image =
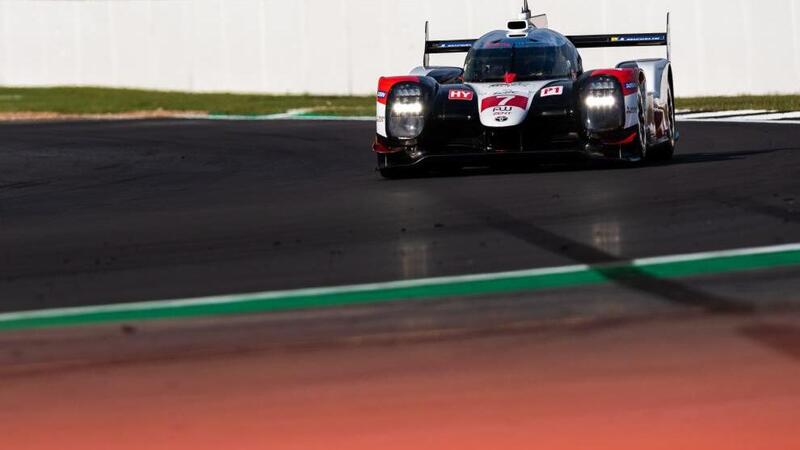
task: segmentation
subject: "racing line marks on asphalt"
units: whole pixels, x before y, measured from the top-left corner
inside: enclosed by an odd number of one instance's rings
[[[675,281],[654,276],[634,266],[624,269],[620,269],[628,261],[596,248],[564,237],[516,218],[502,211],[484,207],[489,225],[505,232],[538,248],[568,257],[574,261],[590,265],[611,282],[623,287],[643,293],[677,305],[696,308],[712,313],[748,313],[754,309],[749,305],[689,287]],[[611,266],[608,271],[603,268],[604,263]]]
[[[96,323],[201,317],[314,309],[454,297],[521,292],[604,284],[637,274],[656,279],[668,279],[783,267],[800,266],[800,243],[786,245],[647,258],[625,262],[591,265],[579,265],[507,272],[387,282],[347,286],[279,291],[223,296],[55,309],[7,313],[0,314],[0,330],[83,325]]]

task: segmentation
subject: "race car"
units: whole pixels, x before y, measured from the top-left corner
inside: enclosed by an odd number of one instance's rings
[[[415,69],[408,76],[380,77],[377,95],[377,135],[373,147],[381,174],[388,178],[401,177],[418,168],[480,166],[509,160],[558,161],[601,157],[636,163],[649,159],[669,160],[673,156],[678,138],[675,122],[673,74],[670,59],[669,14],[665,33],[565,36],[547,27],[546,15],[533,17],[525,0],[520,18],[508,22],[506,29],[493,31],[478,39],[431,41],[426,27],[424,65]],[[584,70],[578,48],[631,47],[636,46],[667,46],[667,59],[645,59],[622,62],[612,69]],[[429,55],[440,53],[468,53],[463,67],[430,67]]]

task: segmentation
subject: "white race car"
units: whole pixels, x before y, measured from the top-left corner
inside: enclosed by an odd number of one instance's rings
[[[434,163],[461,166],[508,160],[531,159],[560,160],[577,157],[602,157],[637,162],[646,159],[671,159],[678,137],[675,125],[674,88],[669,52],[669,16],[666,33],[566,36],[546,27],[546,16],[533,17],[525,0],[521,18],[508,22],[505,29],[491,32],[476,40],[429,41],[427,28],[424,65],[412,71],[411,75],[380,78],[377,95],[377,136],[373,149],[377,156],[379,169],[386,178],[402,175],[410,169]],[[578,48],[629,47],[634,46],[667,46],[667,58],[626,61],[611,69],[585,70]],[[430,67],[429,54],[467,52],[464,67]]]

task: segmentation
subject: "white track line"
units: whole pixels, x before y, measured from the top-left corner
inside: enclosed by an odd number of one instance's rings
[[[220,115],[198,116],[187,116],[181,118],[190,119],[214,120],[223,121],[271,121],[282,120],[305,121],[375,121],[375,117],[357,116],[313,116],[284,113],[285,114],[262,115]]]
[[[709,112],[697,113],[679,114],[678,119],[702,119],[725,118],[729,116],[741,116],[757,114],[766,114],[772,112],[767,110],[741,110],[737,111],[727,111]]]
[[[678,122],[710,122],[757,123],[790,124],[799,124],[800,120],[790,120],[794,119],[800,119],[800,113],[769,113],[769,111],[755,111],[745,113],[755,114],[751,116],[731,116],[732,112],[688,114],[677,116]],[[301,121],[345,121],[368,122],[375,121],[375,117],[369,116],[314,116],[283,113],[284,114],[261,115],[211,115],[207,116],[189,115],[178,117],[183,119],[198,120],[233,121],[276,121],[280,120]]]
[[[794,125],[800,124],[800,112],[779,112],[763,110],[740,110],[738,111],[726,111],[703,113],[698,113],[682,114],[677,116],[677,120],[681,122],[729,123],[773,124]]]
[[[732,119],[682,119],[678,118],[678,122],[691,123],[704,123],[733,124],[737,123],[742,124],[763,124],[786,125],[796,125],[800,124],[800,120],[763,120],[755,118],[748,120],[744,120],[736,118]]]
[[[717,120],[727,120],[744,122],[757,121],[775,121],[792,120],[796,120],[800,119],[800,112],[790,112],[786,113],[777,113],[758,115],[747,116],[737,117],[732,117],[728,119],[711,119],[712,121]]]

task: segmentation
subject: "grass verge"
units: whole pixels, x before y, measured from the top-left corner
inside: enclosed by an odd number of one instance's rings
[[[204,112],[212,114],[255,115],[278,114],[294,109],[303,109],[315,114],[342,116],[356,116],[375,115],[374,97],[344,97],[330,96],[233,94],[213,93],[205,94],[177,92],[84,87],[22,88],[0,87],[0,113],[44,112],[71,115],[119,114],[133,112],[165,110],[179,112]]]
[[[772,96],[748,96],[726,97],[712,97],[680,98],[676,99],[676,105],[678,109],[684,109],[699,112],[727,111],[738,110],[766,110],[782,112],[800,111],[800,95],[776,95]]]
[[[85,87],[22,88],[0,88],[0,113],[53,113],[67,115],[123,114],[132,112],[155,111],[196,112],[215,114],[242,115],[261,115],[285,113],[290,110],[304,110],[309,114],[339,116],[370,116],[374,114],[374,96],[326,96],[238,94],[211,93],[205,94],[179,92]],[[677,108],[695,111],[715,111],[757,109],[781,111],[800,111],[800,95],[782,95],[778,96],[752,96],[685,98],[677,99]]]

